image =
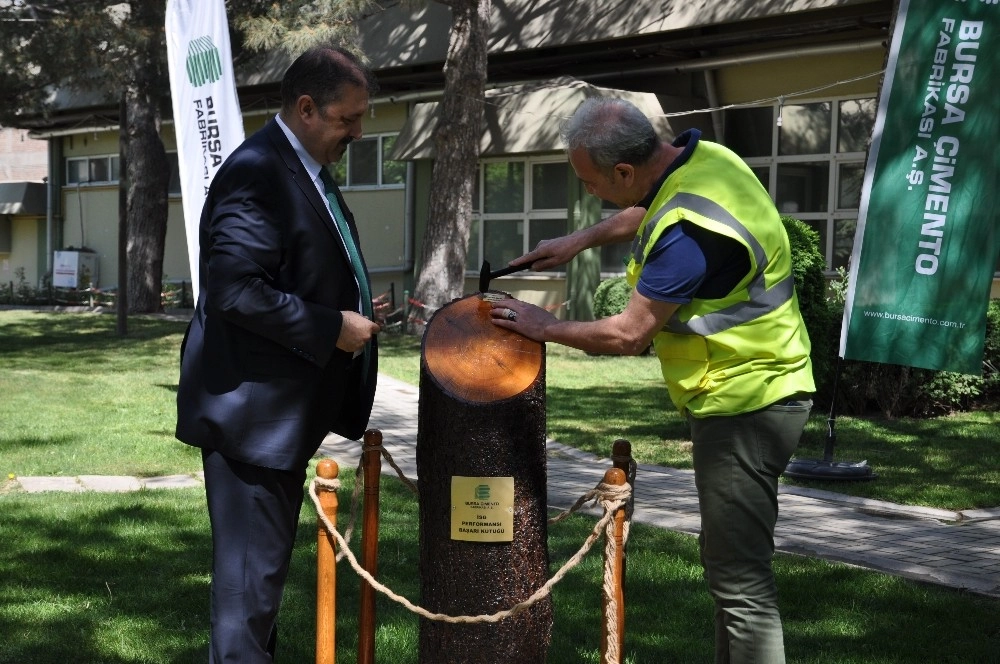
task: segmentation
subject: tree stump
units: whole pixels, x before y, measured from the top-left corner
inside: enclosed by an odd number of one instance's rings
[[[491,615],[524,601],[546,582],[548,573],[544,358],[544,345],[493,325],[489,318],[490,304],[478,294],[454,301],[437,311],[425,330],[422,352],[416,459],[420,486],[420,550],[421,604],[430,611],[452,615]],[[551,600],[546,597],[525,611],[494,623],[451,623],[420,618],[419,661],[426,664],[544,664],[551,635],[552,615]]]

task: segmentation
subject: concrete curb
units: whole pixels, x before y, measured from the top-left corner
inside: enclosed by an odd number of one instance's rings
[[[72,477],[34,476],[16,477],[13,481],[26,493],[61,492],[96,492],[123,493],[143,490],[187,488],[204,486],[203,472],[184,474],[144,478],[127,476],[84,475]]]

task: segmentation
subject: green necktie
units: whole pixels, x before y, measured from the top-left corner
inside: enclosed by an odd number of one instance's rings
[[[369,285],[359,251],[355,243],[345,216],[337,198],[335,185],[329,173],[325,167],[321,167],[320,177],[324,185],[326,196],[330,209],[346,248],[359,289],[362,313],[369,320],[373,318],[372,303]],[[363,380],[367,376],[371,343],[367,343],[364,348],[363,355]]]
[[[355,276],[359,289],[362,309],[361,313],[368,318],[372,319],[372,302],[368,283],[359,251],[354,241],[349,227],[335,192],[335,184],[326,168],[321,168],[320,175],[324,185],[327,199],[330,209],[346,248]]]

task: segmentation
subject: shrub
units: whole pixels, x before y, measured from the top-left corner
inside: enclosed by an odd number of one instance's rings
[[[625,277],[614,277],[602,281],[595,290],[593,301],[593,311],[596,318],[605,318],[623,312],[630,298],[632,289],[628,284]]]
[[[836,393],[838,413],[863,415],[874,410],[889,418],[905,417],[932,417],[988,405],[1000,396],[1000,302],[993,300],[988,305],[982,377],[952,372],[929,370],[897,365],[851,360],[844,360]],[[840,282],[833,284],[833,291],[842,293],[846,291],[846,277],[842,271]],[[839,326],[833,335],[831,349],[835,356],[839,351]],[[843,303],[838,301],[836,309],[842,312]]]
[[[983,398],[994,401],[1000,398],[1000,300],[991,300],[988,305],[983,364]]]
[[[833,372],[836,349],[831,346],[831,335],[834,312],[827,298],[827,281],[824,275],[825,258],[820,249],[820,235],[805,223],[794,218],[785,216],[781,220],[788,236],[791,250],[792,272],[801,313],[812,345],[811,354],[814,378],[817,388],[817,403],[828,402],[832,394]]]

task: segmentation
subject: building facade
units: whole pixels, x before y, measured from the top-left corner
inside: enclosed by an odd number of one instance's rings
[[[20,282],[35,283],[39,275],[52,268],[46,261],[46,231],[48,156],[48,142],[30,137],[28,130],[4,128],[0,130],[0,287],[9,287]]]
[[[749,163],[783,213],[802,219],[818,231],[830,276],[849,261],[860,198],[862,176],[889,39],[892,0],[801,0],[689,3],[673,0],[594,3],[590,0],[511,0],[493,3],[486,117],[468,252],[466,293],[476,291],[481,263],[500,266],[546,239],[594,222],[615,211],[588,197],[576,181],[558,139],[559,124],[586,94],[625,96],[640,100],[665,139],[693,126],[707,139],[727,144]],[[393,6],[366,19],[361,26],[362,43],[382,86],[372,103],[363,138],[353,143],[336,173],[357,220],[376,295],[392,288],[398,301],[414,281],[426,217],[434,155],[429,146],[441,94],[450,15],[445,6],[431,3],[419,10]],[[65,107],[31,133],[50,142],[50,181],[54,187],[47,251],[85,246],[100,255],[100,287],[113,287],[117,273],[118,127],[105,119],[118,116],[115,105]],[[505,278],[503,289],[576,318],[589,318],[589,299],[600,279],[623,273],[623,247],[588,251],[563,270]],[[278,82],[288,60],[276,53],[239,74],[238,88],[247,136],[279,110]],[[172,177],[164,276],[170,282],[190,279],[176,166]],[[22,259],[31,279],[43,279],[45,262]],[[176,149],[169,121],[161,135],[176,165]],[[22,253],[10,252],[7,260],[17,264]]]

